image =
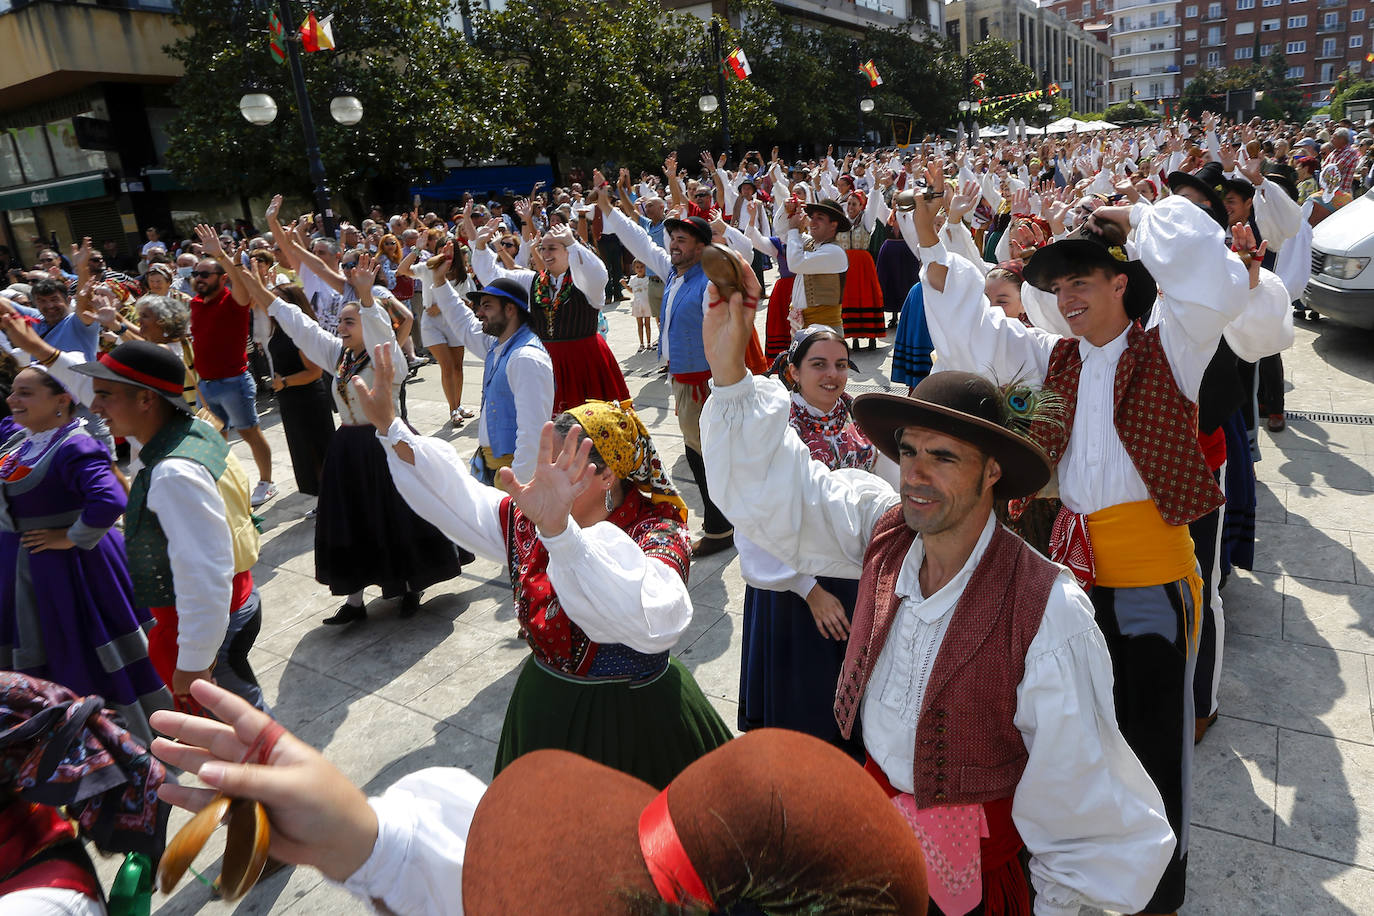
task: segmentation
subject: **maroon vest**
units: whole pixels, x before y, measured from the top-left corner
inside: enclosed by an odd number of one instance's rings
[[[1017,689],[1023,677],[1026,652],[1039,627],[1058,568],[1000,524],[959,599],[932,668],[917,724],[913,784],[917,807],[982,803],[1012,796],[1029,756],[1014,721]],[[866,551],[845,661],[837,687],[835,715],[843,733],[849,736],[872,671],[887,639],[901,600],[894,593],[898,575],[915,536],[897,506],[880,517]]]
[[[1118,362],[1114,383],[1114,423],[1118,436],[1166,524],[1178,526],[1188,524],[1225,504],[1225,497],[1209,470],[1198,440],[1197,405],[1178,388],[1156,329],[1144,330],[1137,321],[1128,329],[1128,346]],[[1077,338],[1059,340],[1052,352],[1043,386],[1062,395],[1066,406],[1061,422],[1036,422],[1029,434],[1057,466],[1069,442],[1075,416],[1082,363]]]

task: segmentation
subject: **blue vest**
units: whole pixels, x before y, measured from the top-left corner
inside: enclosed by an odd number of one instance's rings
[[[507,362],[518,349],[525,347],[544,349],[530,324],[522,324],[497,357],[497,346],[493,345],[486,354],[483,384],[482,409],[490,448],[495,456],[500,457],[514,454],[516,444],[517,414],[513,393],[505,370]]]
[[[702,333],[702,304],[709,281],[699,262],[687,271],[677,292],[673,308],[669,316],[668,338],[669,342],[669,372],[674,375],[708,371],[709,367],[705,354]],[[678,273],[674,267],[665,283],[663,311],[667,312],[669,292]]]

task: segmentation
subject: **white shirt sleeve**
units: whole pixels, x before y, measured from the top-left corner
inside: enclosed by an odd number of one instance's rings
[[[727,245],[742,256],[747,263],[751,262],[753,255],[753,246],[745,234],[733,226],[726,226],[725,237]]]
[[[837,245],[828,243],[820,246],[815,251],[805,251],[803,239],[799,229],[789,229],[786,241],[788,266],[796,275],[846,273],[848,265],[848,257],[843,248]]]
[[[877,224],[886,222],[890,214],[890,209],[887,204],[880,189],[876,188],[868,194],[865,210],[862,218],[864,227],[869,231],[873,231]]]
[[[1268,250],[1278,253],[1292,239],[1298,235],[1302,220],[1302,214],[1299,205],[1279,186],[1270,180],[1266,180],[1256,187],[1253,205],[1255,218],[1262,240],[1268,243]]]
[[[770,258],[778,258],[781,253],[772,243],[769,238],[760,233],[757,227],[751,221],[745,234],[754,248]]]
[[[516,412],[516,441],[512,469],[519,481],[525,483],[532,479],[539,452],[540,440],[544,424],[551,419],[555,396],[555,390],[551,360],[544,348],[522,347],[506,361],[507,380],[514,397]]]
[[[434,303],[440,310],[443,319],[459,338],[468,352],[477,358],[484,359],[491,346],[495,344],[495,339],[482,331],[480,321],[471,308],[461,300],[456,290],[447,281],[432,288],[432,296]]]
[[[1123,912],[1137,912],[1146,905],[1176,846],[1161,796],[1117,727],[1110,656],[1087,597],[1063,570],[1055,582],[1040,628],[1027,651],[1024,676],[1018,688],[1015,722],[1030,756],[1014,797],[1011,815],[1031,855],[1030,872],[1037,894],[1036,914],[1078,913],[1080,902]]]
[[[867,545],[879,517],[899,502],[899,496],[887,482],[868,472],[850,469],[830,471],[814,460],[789,423],[791,399],[780,381],[748,375],[736,385],[713,388],[713,395],[705,402],[701,419],[703,454],[712,498],[739,531],[793,569],[811,575],[858,579]]]
[[[726,212],[733,213],[738,193],[734,181],[725,169],[717,168],[715,173],[722,189]]]
[[[606,307],[605,296],[609,273],[607,267],[596,254],[580,242],[576,242],[568,248],[569,267],[574,285],[581,291],[594,308],[601,309]]]
[[[167,539],[178,620],[178,670],[201,671],[211,667],[224,640],[231,610],[234,563],[232,539],[222,498],[208,469],[189,459],[171,457],[158,462],[151,472],[146,505],[157,517]]]
[[[474,245],[471,250],[471,258],[474,274],[481,286],[489,285],[493,280],[501,278],[514,280],[528,288],[537,277],[537,272],[521,268],[507,269],[502,266],[489,246],[480,246]]]
[[[950,254],[943,292],[927,281],[929,265],[922,265],[921,275],[928,328],[938,356],[937,368],[962,370],[991,376],[997,384],[1006,384],[1020,378],[1042,381],[1048,368],[1051,352],[1059,337],[1037,328],[1028,328],[1018,320],[1009,318],[999,309],[991,308],[984,294],[984,277],[976,267],[961,256]]]
[[[1262,268],[1260,275],[1260,284],[1250,292],[1251,305],[1225,328],[1222,335],[1236,355],[1249,362],[1255,362],[1267,356],[1279,353],[1291,346],[1294,339],[1293,313],[1287,287],[1279,276]]]
[[[366,349],[369,354],[373,353],[378,345],[385,345],[390,349],[393,366],[405,366],[406,360],[391,324],[389,313],[379,303],[368,307],[363,307],[360,301],[359,305],[360,323]],[[393,380],[393,385],[398,386],[404,379]]]
[[[548,576],[564,612],[595,642],[624,644],[646,655],[666,651],[676,644],[692,618],[693,608],[684,579],[670,564],[647,554],[625,531],[606,521],[583,529],[571,518],[563,532],[553,537],[539,535],[549,554]]]
[[[83,365],[86,361],[83,353],[74,352],[61,352],[55,361],[47,369],[78,403],[89,406],[93,398],[93,377],[73,371],[73,367]],[[29,359],[27,354],[15,355],[20,366],[25,366]]]
[[[452,541],[486,558],[503,564],[507,561],[505,540],[500,520],[501,492],[476,480],[448,442],[415,434],[397,418],[386,432],[377,434],[384,444],[392,480],[400,494],[417,514],[440,530]],[[414,455],[414,465],[406,463],[395,454],[394,447],[399,441],[408,444]]]
[[[756,588],[771,591],[789,591],[805,599],[816,584],[816,578],[798,573],[748,538],[737,532],[734,541],[740,563],[740,573],[745,583]]]
[[[644,228],[636,222],[630,220],[617,210],[613,209],[603,216],[603,226],[605,231],[615,234],[634,257],[644,263],[650,271],[658,277],[666,279],[672,271],[671,261],[666,251],[655,243]]]
[[[277,297],[269,306],[268,313],[286,333],[302,353],[312,362],[329,370],[337,364],[342,348],[339,338],[324,329],[292,303]]]
[[[369,859],[341,885],[348,891],[399,916],[463,916],[462,875],[466,844],[475,812],[487,786],[480,779],[458,768],[428,768],[402,777],[381,796],[368,799],[378,819],[378,835]]]

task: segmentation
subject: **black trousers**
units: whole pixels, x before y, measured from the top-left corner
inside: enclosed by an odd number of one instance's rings
[[[732,531],[732,526],[717,506],[710,500],[703,456],[697,451],[689,446],[685,450],[686,458],[702,497],[704,508],[703,531],[706,535],[725,535]]]
[[[1189,527],[1202,580],[1202,611],[1193,684],[1195,715],[1200,718],[1208,716],[1216,708],[1217,698],[1214,686],[1221,663],[1224,634],[1223,610],[1219,596],[1214,596],[1220,545],[1220,524],[1224,506],[1192,522]],[[1220,472],[1214,475],[1220,483]]]
[[[1192,686],[1195,656],[1191,643],[1195,611],[1186,580],[1163,585],[1138,588],[1094,587],[1090,594],[1097,622],[1106,640],[1114,671],[1114,697],[1119,729],[1162,795],[1166,816],[1178,842],[1174,854],[1144,912],[1167,913],[1177,911],[1184,902],[1191,803],[1191,773],[1195,717]]]
[[[1261,359],[1258,364],[1258,385],[1257,396],[1260,413],[1266,415],[1284,414],[1284,371],[1281,354],[1275,354]]]

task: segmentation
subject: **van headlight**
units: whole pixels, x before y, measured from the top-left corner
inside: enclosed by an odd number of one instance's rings
[[[1369,262],[1370,258],[1366,257],[1351,257],[1331,255],[1326,260],[1323,272],[1334,277],[1345,280],[1352,279],[1360,274]]]

